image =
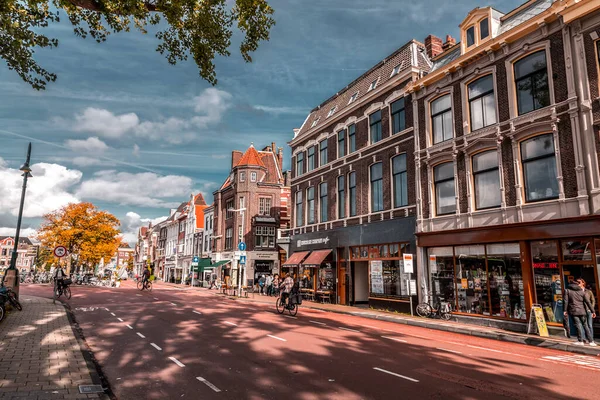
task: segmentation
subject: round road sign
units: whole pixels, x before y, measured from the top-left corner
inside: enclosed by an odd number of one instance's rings
[[[54,255],[59,258],[65,257],[67,253],[67,249],[63,246],[57,246],[54,250]]]

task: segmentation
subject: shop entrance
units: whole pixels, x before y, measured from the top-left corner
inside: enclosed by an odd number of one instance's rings
[[[354,290],[354,304],[367,304],[369,299],[369,290],[368,261],[361,261],[359,262],[352,262],[353,266],[352,270],[353,274]]]

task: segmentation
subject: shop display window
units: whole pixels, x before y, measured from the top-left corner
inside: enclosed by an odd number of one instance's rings
[[[384,260],[382,263],[383,294],[391,296],[409,296],[409,292],[408,288],[410,277],[410,273],[405,273],[402,260]]]
[[[430,269],[432,285],[431,288],[434,305],[441,301],[449,303],[450,307],[454,310],[455,306],[454,268],[453,247],[436,247],[428,249],[429,271]]]
[[[300,266],[299,273],[299,282],[300,288],[309,289],[314,289],[315,268],[301,267]]]
[[[474,245],[470,246],[459,246],[455,247],[456,266],[456,278],[458,301],[458,309],[460,312],[484,315],[490,315],[488,307],[488,282],[486,270],[485,255],[485,250],[483,245]]]
[[[524,294],[524,290],[520,257],[520,247],[518,243],[507,243],[486,245],[487,259],[488,277],[490,292],[491,311],[492,315],[506,318],[525,319],[527,318],[525,306]]]
[[[317,290],[329,290],[333,291],[335,288],[335,270],[329,266],[325,268],[320,268],[318,271],[318,283]]]
[[[536,296],[536,302],[541,305],[545,315],[546,321],[551,322],[562,323],[563,319],[563,300],[562,293],[563,285],[559,263],[557,241],[535,241],[531,243],[531,249],[533,265]]]
[[[392,244],[390,245],[389,246],[389,254],[390,258],[395,258],[400,257],[399,249],[399,245],[397,244]]]
[[[591,240],[575,240],[571,241],[561,241],[562,248],[563,260],[566,261],[592,261],[592,251]]]

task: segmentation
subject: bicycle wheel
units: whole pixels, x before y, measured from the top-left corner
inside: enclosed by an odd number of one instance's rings
[[[5,314],[5,310],[4,305],[0,305],[0,320],[1,322],[4,318]]]
[[[11,292],[9,296],[9,300],[12,306],[17,309],[17,310],[22,311],[22,306],[18,300],[17,299],[15,294]]]
[[[137,284],[137,289],[141,291],[144,289],[143,283],[140,281],[138,281]]]
[[[68,286],[63,289],[63,293],[67,299],[70,299],[71,297],[71,291],[69,287]]]
[[[281,298],[277,298],[276,303],[276,308],[278,313],[282,315],[285,310],[285,305],[282,301]]]
[[[298,305],[296,304],[292,304],[288,310],[288,311],[291,316],[295,316],[297,314],[298,310]]]
[[[432,312],[432,310],[431,306],[427,303],[421,303],[417,305],[416,310],[417,315],[418,315],[422,317],[429,317]]]
[[[146,286],[146,290],[151,291],[152,291],[152,283],[153,282],[149,281]]]
[[[451,319],[452,315],[450,312],[441,312],[440,318],[446,321],[447,321]]]

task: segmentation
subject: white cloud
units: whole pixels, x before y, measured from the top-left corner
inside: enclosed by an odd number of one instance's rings
[[[110,171],[100,171],[92,178],[83,182],[77,191],[76,196],[88,200],[99,200],[126,205],[146,207],[163,207],[170,208],[178,205],[178,201],[168,201],[172,198],[187,198],[192,192],[192,180],[188,177],[172,175],[166,176],[160,176],[154,173],[134,173]]]
[[[79,202],[79,199],[70,192],[71,188],[80,182],[82,175],[80,171],[67,168],[59,164],[39,163],[32,165],[32,173],[33,177],[28,180],[28,184],[23,215],[27,218],[32,217],[40,217],[67,204]],[[1,212],[18,215],[23,179],[19,170],[7,167],[4,163],[0,162],[0,181],[2,185],[2,193],[0,197],[0,208]]]
[[[135,157],[139,158],[140,154],[140,147],[136,144],[134,144],[132,153]]]
[[[128,243],[133,243],[137,241],[137,237],[138,229],[143,226],[148,226],[149,222],[154,226],[168,218],[167,216],[163,216],[155,218],[142,218],[139,214],[129,211],[125,217],[121,219],[121,230],[124,241]]]
[[[277,115],[281,114],[304,115],[308,115],[311,109],[298,107],[276,106],[255,105],[252,107],[256,110],[261,111],[268,113]]]
[[[75,165],[81,167],[97,166],[102,165],[106,166],[107,165],[111,165],[115,163],[108,162],[100,159],[89,157],[85,157],[79,156],[81,157],[75,157],[70,161]]]
[[[16,231],[16,228],[4,227],[0,227],[0,236],[14,236]],[[20,237],[26,237],[35,236],[36,234],[36,230],[32,228],[24,228],[26,229],[21,229],[20,233]]]
[[[65,142],[65,146],[74,151],[79,152],[85,152],[102,153],[108,149],[108,146],[101,140],[96,137],[90,137],[85,140],[68,140]]]
[[[74,121],[70,122],[63,119],[57,119],[58,123],[77,132],[86,132],[112,139],[116,139],[128,134],[144,139],[156,141],[160,140],[173,144],[179,144],[193,140],[197,135],[199,131],[219,123],[222,119],[225,112],[230,106],[232,95],[225,91],[214,88],[207,88],[200,95],[193,98],[187,105],[193,107],[194,114],[187,117],[167,117],[162,119],[142,121],[135,113],[117,115],[108,110],[90,107],[86,109],[80,114],[75,115]]]

